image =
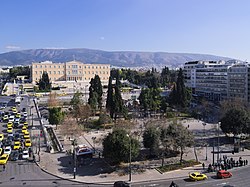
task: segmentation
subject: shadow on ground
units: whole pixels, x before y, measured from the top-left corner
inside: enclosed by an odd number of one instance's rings
[[[93,176],[107,174],[113,172],[113,169],[107,164],[106,164],[102,158],[87,158],[83,160],[82,163],[77,162],[77,175],[80,176]],[[59,158],[58,157],[58,161],[60,166],[58,170],[61,172],[62,172],[65,174],[73,174],[74,166],[72,155],[66,155]]]

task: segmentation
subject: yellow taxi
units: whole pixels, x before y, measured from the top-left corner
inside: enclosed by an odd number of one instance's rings
[[[28,127],[28,122],[24,122],[23,126],[24,125],[27,129]]]
[[[24,125],[22,128],[22,133],[28,132],[27,131],[27,129]]]
[[[2,148],[0,148],[0,156],[2,153]]]
[[[12,111],[13,113],[16,112],[17,112],[17,111],[16,107],[12,107]]]
[[[30,139],[26,139],[25,142],[25,146],[27,147],[31,147],[31,140]]]
[[[24,137],[23,135],[24,139],[30,139],[30,136],[28,131],[27,131],[25,132],[24,133]]]
[[[15,150],[20,148],[21,146],[21,142],[19,141],[15,141],[14,144],[13,149]]]
[[[12,127],[8,127],[7,129],[7,133],[12,133],[13,132],[13,128]]]
[[[21,113],[18,112],[15,117],[17,118],[21,118]]]
[[[13,123],[12,122],[8,122],[7,124],[7,128],[14,126],[13,125]]]
[[[8,119],[8,115],[4,115],[3,120],[3,121],[7,121]]]
[[[4,134],[0,134],[0,140],[1,142],[4,138]]]
[[[194,181],[198,181],[208,179],[208,177],[204,174],[202,174],[198,172],[194,172],[190,174],[189,173],[189,178]]]
[[[0,158],[0,165],[5,165],[7,163],[9,156],[9,154],[3,154]]]

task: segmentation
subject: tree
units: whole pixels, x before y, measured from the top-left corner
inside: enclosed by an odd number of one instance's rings
[[[56,129],[57,127],[57,125],[60,124],[61,120],[62,121],[64,117],[64,113],[62,112],[60,107],[52,107],[54,108],[49,108],[49,119],[48,119],[50,124],[55,125],[56,125]]]
[[[39,85],[39,90],[48,91],[52,90],[51,89],[51,83],[49,79],[48,73],[45,71],[44,71],[40,80],[39,79],[38,87]]]
[[[132,159],[139,155],[139,144],[138,140],[128,136],[128,134],[125,130],[121,129],[116,129],[111,133],[109,133],[107,137],[104,138],[103,143],[103,156],[108,159],[112,160],[115,163],[119,163],[123,161],[126,162],[128,162],[129,158],[130,148],[130,140],[131,142],[131,157]]]
[[[76,120],[79,125],[81,125],[85,126],[86,122],[87,124],[87,120],[91,115],[91,107],[88,105],[81,104],[77,104],[74,108],[74,110],[72,112],[73,118],[74,116]]]
[[[118,76],[116,78],[115,90],[114,97],[114,117],[116,121],[118,114],[122,114],[126,119],[127,114],[127,110],[126,110],[124,105],[123,102],[123,101],[120,90],[121,84],[119,78],[119,73]]]
[[[76,138],[80,136],[82,133],[83,132],[81,128],[78,124],[76,120],[71,114],[66,114],[64,118],[59,127],[59,129],[62,134],[62,135],[67,136],[72,138]]]
[[[186,147],[188,147],[192,146],[194,142],[194,138],[192,132],[191,134],[187,128],[186,128],[181,124],[175,123],[173,123],[169,125],[165,133],[166,133],[163,137],[163,133],[161,136],[162,141],[165,141],[167,137],[168,138],[171,138],[173,142],[172,148],[180,151],[180,163],[182,163],[184,151]],[[164,137],[165,139],[162,138]]]
[[[90,84],[89,91],[89,95],[88,104],[90,104],[95,110],[97,105],[100,110],[102,107],[102,96],[103,92],[102,85],[100,79],[101,78],[97,75],[95,75],[95,77],[91,79]]]
[[[50,108],[53,107],[58,107],[60,105],[59,102],[56,97],[57,97],[57,96],[56,92],[52,93],[54,92],[50,92],[48,101],[48,105]]]
[[[150,152],[150,155],[157,155],[158,153],[159,148],[160,144],[160,133],[159,129],[155,126],[147,126],[143,134],[143,144],[145,148],[149,148]]]
[[[78,104],[82,104],[81,95],[82,94],[78,91],[75,93],[74,93],[73,97],[70,102],[70,103],[73,107],[74,109]]]
[[[110,117],[113,118],[114,112],[114,102],[113,87],[112,82],[112,78],[110,75],[109,80],[108,86],[107,97],[106,104],[106,108],[109,112],[110,113]]]
[[[249,116],[246,110],[245,110],[241,108],[230,108],[225,114],[220,121],[221,123],[221,128],[224,133],[231,133],[235,136],[236,135],[238,135],[244,132],[248,132],[249,133],[248,127],[249,121]]]

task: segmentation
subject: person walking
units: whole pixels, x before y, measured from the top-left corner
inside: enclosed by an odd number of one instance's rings
[[[4,163],[3,167],[3,171],[5,171],[6,167]]]
[[[205,165],[206,164],[202,163],[203,171],[205,169]]]

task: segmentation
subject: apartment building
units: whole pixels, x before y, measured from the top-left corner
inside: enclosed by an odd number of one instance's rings
[[[36,84],[40,79],[44,71],[46,71],[47,72],[52,83],[53,84],[57,83],[58,82],[84,82],[89,83],[92,77],[93,79],[95,75],[98,75],[100,78],[102,82],[108,82],[108,81],[110,74],[110,65],[108,64],[87,64],[77,61],[73,61],[62,63],[54,63],[50,61],[44,61],[46,62],[32,63],[31,68],[31,80],[33,84]]]
[[[231,66],[228,70],[228,99],[235,99],[240,100],[244,102],[248,102],[250,101],[249,96],[249,85],[250,71],[249,64],[245,63],[239,63]]]
[[[192,88],[193,93],[199,96],[203,96],[209,100],[215,101],[219,101],[227,99],[231,97],[232,98],[237,97],[237,94],[232,93],[235,88],[231,87],[233,86],[232,82],[234,77],[236,79],[238,75],[234,75],[233,72],[238,72],[238,70],[233,70],[238,66],[239,62],[235,60],[231,60],[229,61],[201,61],[189,62],[185,63],[184,68],[185,85],[190,88]],[[229,97],[230,92],[231,96]],[[246,85],[246,80],[245,83]]]

